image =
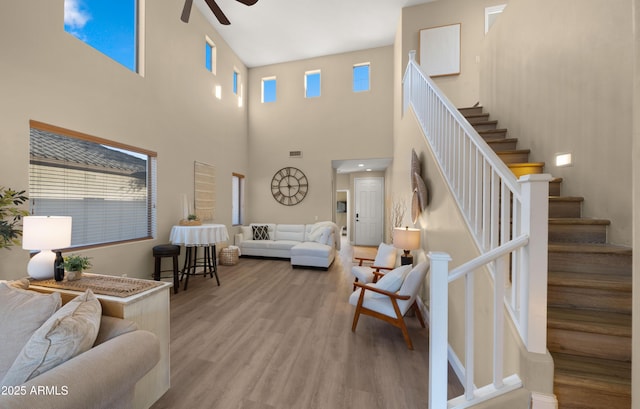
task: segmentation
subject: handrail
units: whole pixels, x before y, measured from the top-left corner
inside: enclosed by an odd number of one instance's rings
[[[459,208],[478,250],[479,256],[450,271],[448,265],[451,259],[447,253],[431,251],[430,297],[429,408],[447,408],[447,356],[457,352],[448,346],[448,326],[449,282],[465,278],[464,300],[456,298],[456,303],[464,303],[465,323],[453,323],[463,327],[465,335],[464,366],[458,370],[464,375],[465,396],[449,402],[449,407],[466,407],[522,386],[517,374],[503,377],[505,307],[527,350],[538,353],[546,353],[546,309],[548,217],[548,189],[549,175],[526,175],[518,179],[415,61],[415,51],[412,50],[403,80],[403,113],[411,108],[415,115],[451,193]],[[474,381],[475,332],[474,327],[474,271],[488,270],[493,278],[493,383],[477,389]]]
[[[466,274],[484,266],[497,259],[512,252],[517,249],[527,245],[529,241],[528,236],[523,235],[477,257],[450,271],[448,279],[449,283],[457,280]]]

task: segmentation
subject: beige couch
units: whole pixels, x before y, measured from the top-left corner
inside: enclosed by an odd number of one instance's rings
[[[138,330],[136,324],[130,321],[102,315],[99,320],[99,327],[95,340],[89,349],[22,383],[15,385],[9,380],[6,369],[14,370],[18,358],[12,363],[0,362],[0,367],[5,373],[0,374],[0,408],[6,409],[41,408],[46,409],[132,408],[134,389],[137,381],[156,365],[160,357],[159,341],[154,333]],[[20,315],[19,311],[0,305],[0,332],[4,324],[3,319],[8,315]],[[7,288],[0,282],[0,302],[6,301]],[[16,340],[24,336],[19,328],[15,337]],[[62,350],[71,348],[62,341]],[[47,320],[36,332],[41,330],[51,320]],[[23,355],[27,348],[23,346],[19,355]],[[30,344],[36,336],[35,332],[29,339]],[[15,350],[18,345],[8,344]],[[24,296],[24,290],[20,290],[20,296]]]

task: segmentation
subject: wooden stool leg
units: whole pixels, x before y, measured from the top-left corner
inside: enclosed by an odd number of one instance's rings
[[[190,275],[194,274],[196,273],[197,251],[198,247],[197,246],[193,246],[191,247],[187,247],[187,253],[189,261],[189,265],[187,269],[187,271],[184,288],[185,292],[187,289],[188,283]]]
[[[217,256],[216,247],[215,243],[214,243],[211,248],[212,252],[212,260],[213,266],[212,270],[213,274],[215,274],[216,281],[218,286],[220,286],[220,283],[218,275],[217,266]]]
[[[177,294],[179,290],[179,281],[178,260],[178,256],[174,256],[172,257],[173,265],[173,278],[174,290],[174,294]]]
[[[161,261],[161,257],[156,256],[155,258],[154,256],[155,262],[153,279],[157,281],[160,281]]]

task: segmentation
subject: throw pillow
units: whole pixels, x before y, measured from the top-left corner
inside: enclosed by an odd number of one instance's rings
[[[376,256],[373,265],[379,267],[387,267],[391,268],[395,266],[397,254],[397,249],[392,245],[384,243],[381,243],[378,248]]]
[[[391,292],[396,292],[400,289],[405,278],[407,274],[411,271],[412,267],[411,265],[405,265],[396,268],[393,270],[387,273],[377,281],[377,283],[373,284],[376,288],[384,290]],[[371,297],[376,298],[388,298],[386,295],[374,292],[371,292]]]
[[[27,381],[90,349],[94,343],[99,330],[101,315],[101,306],[91,290],[87,290],[84,294],[75,298],[63,306],[36,331],[22,349],[1,383],[4,386],[15,386],[20,385]]]
[[[59,293],[45,294],[13,288],[5,283],[0,283],[0,380],[4,377],[22,348],[33,334],[61,305],[61,297]]]
[[[267,225],[253,225],[252,228],[253,236],[253,240],[269,240],[268,227]]]

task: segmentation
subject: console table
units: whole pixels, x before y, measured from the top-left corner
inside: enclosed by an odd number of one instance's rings
[[[160,342],[160,359],[156,366],[138,382],[135,389],[134,408],[139,409],[147,409],[163,395],[170,388],[170,324],[169,293],[172,283],[154,282],[154,286],[136,294],[124,297],[94,293],[101,303],[103,315],[127,319],[136,323],[139,329],[147,330],[156,334]],[[48,293],[57,292],[61,295],[63,304],[83,293],[82,291],[48,287],[32,284],[29,288],[36,291]],[[99,279],[104,276],[104,286],[108,285],[109,281],[114,279],[114,276],[83,273],[88,277]],[[124,277],[117,277],[118,279],[135,281],[139,279],[128,279]]]

